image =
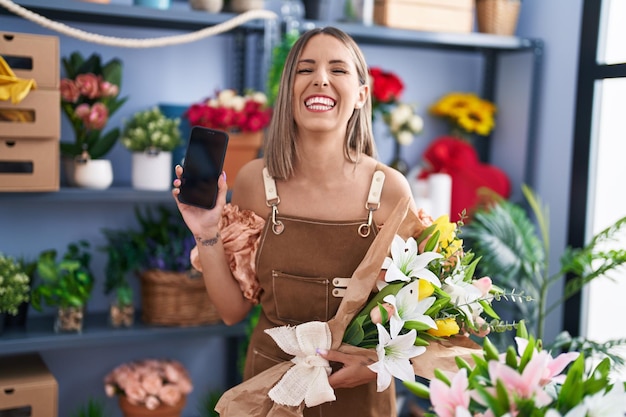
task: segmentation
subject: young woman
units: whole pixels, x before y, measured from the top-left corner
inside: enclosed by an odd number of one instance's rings
[[[349,278],[360,262],[377,233],[399,200],[412,196],[405,176],[376,160],[371,127],[371,106],[367,66],[362,53],[352,38],[334,27],[312,29],[301,36],[287,57],[272,121],[267,131],[263,158],[252,161],[241,169],[235,180],[230,204],[226,203],[226,177],[220,177],[218,204],[212,211],[176,203],[198,243],[194,264],[203,271],[208,293],[225,323],[234,324],[244,319],[254,304],[261,302],[262,311],[249,346],[244,379],[249,378],[280,362],[291,360],[263,330],[268,328],[317,320],[326,321],[333,317],[340,303],[346,283],[335,278]],[[329,381],[338,400],[305,410],[304,416],[395,416],[395,391],[393,387],[381,393],[376,393],[376,374],[367,367],[371,362],[367,358],[334,351],[320,352],[334,366]],[[174,181],[173,196],[178,196],[179,179]],[[177,167],[178,177],[183,169]]]

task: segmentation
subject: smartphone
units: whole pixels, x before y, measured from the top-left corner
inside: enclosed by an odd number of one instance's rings
[[[190,137],[183,161],[183,172],[181,178],[180,192],[178,198],[180,202],[202,208],[211,209],[215,206],[218,192],[218,180],[223,170],[223,165],[229,138],[227,133],[223,131],[196,126],[191,129]]]

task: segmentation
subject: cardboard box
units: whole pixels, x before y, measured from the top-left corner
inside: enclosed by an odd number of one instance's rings
[[[467,33],[472,32],[474,20],[474,0],[376,0],[374,11],[374,22],[379,25],[403,29],[440,32],[452,32]]]
[[[59,138],[61,127],[61,117],[60,94],[59,90],[33,90],[19,103],[14,105],[9,101],[0,101],[0,137],[17,138],[37,137],[38,138]]]
[[[60,149],[59,139],[49,138],[12,138],[0,137],[0,192],[31,192],[58,191],[60,186]]]
[[[0,357],[0,415],[12,415],[28,417],[57,417],[58,411],[58,383],[38,354],[25,354],[16,356]]]
[[[38,89],[58,89],[60,82],[60,67],[59,38],[55,36],[49,36],[19,33],[0,32],[0,53],[7,62],[17,77],[36,80]]]

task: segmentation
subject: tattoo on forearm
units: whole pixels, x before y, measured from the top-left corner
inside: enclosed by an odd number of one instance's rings
[[[218,242],[220,235],[218,231],[215,236],[215,237],[207,239],[203,239],[200,235],[195,237],[197,242],[203,246],[213,246],[218,243]]]

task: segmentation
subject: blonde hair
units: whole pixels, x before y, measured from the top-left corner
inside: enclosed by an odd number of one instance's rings
[[[296,143],[297,128],[294,117],[292,92],[298,63],[304,48],[312,37],[322,34],[330,35],[342,42],[352,55],[355,65],[358,78],[361,85],[369,85],[369,71],[363,53],[353,39],[346,33],[334,27],[326,27],[312,29],[302,34],[291,49],[286,59],[273,112],[272,119],[266,133],[266,139],[264,153],[264,161],[270,175],[277,179],[289,179],[294,173],[294,164],[298,157]],[[369,92],[365,102],[359,109],[355,109],[348,122],[344,147],[344,154],[346,158],[357,163],[361,153],[373,157],[376,153],[372,130],[372,119],[371,96]],[[351,155],[353,151],[357,154],[354,160]]]

